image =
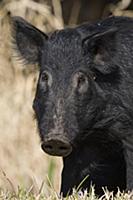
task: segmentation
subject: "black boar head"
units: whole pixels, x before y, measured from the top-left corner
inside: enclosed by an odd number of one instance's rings
[[[111,61],[113,56],[115,56],[115,36],[117,31],[116,28],[107,28],[107,29],[91,31],[81,27],[71,29],[69,28],[60,31],[56,31],[48,36],[21,18],[19,17],[13,17],[13,33],[14,43],[20,56],[28,63],[37,63],[40,67],[40,71],[35,98],[33,104],[33,108],[35,112],[38,124],[39,131],[42,143],[42,147],[44,151],[52,155],[61,156],[65,157],[70,154],[73,148],[87,138],[88,134],[91,134],[97,123],[99,124],[100,120],[105,121],[105,125],[108,118],[105,114],[105,107],[107,99],[106,85],[111,84],[112,86],[117,83],[119,74],[117,65]]]

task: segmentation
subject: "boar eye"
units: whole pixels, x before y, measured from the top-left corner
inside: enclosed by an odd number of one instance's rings
[[[48,75],[48,73],[44,72],[43,72],[41,76],[41,81],[43,82],[47,82],[49,78]]]
[[[74,76],[73,83],[73,85],[75,88],[79,93],[83,93],[87,91],[89,85],[88,78],[85,74],[81,72],[77,72]]]
[[[49,86],[50,88],[52,84],[52,77],[50,73],[45,71],[43,72],[42,73],[40,77],[40,85],[43,90],[47,90]]]
[[[86,79],[86,78],[83,74],[79,74],[78,81],[77,79],[78,83],[78,87],[79,87],[83,84],[85,83]]]

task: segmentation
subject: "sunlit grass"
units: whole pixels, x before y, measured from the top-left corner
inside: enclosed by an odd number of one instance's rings
[[[98,198],[95,194],[94,192],[94,188],[91,188],[91,190],[88,194],[87,191],[82,192],[82,191],[73,190],[73,194],[64,198],[58,194],[53,190],[51,188],[51,194],[50,192],[49,196],[45,195],[41,190],[39,193],[33,193],[30,188],[29,190],[28,190],[21,188],[18,187],[18,190],[15,192],[9,192],[8,190],[0,189],[0,199],[3,200],[133,200],[133,193],[121,193],[118,191],[119,192],[115,195],[112,194],[114,193],[109,193],[106,189],[104,195]]]

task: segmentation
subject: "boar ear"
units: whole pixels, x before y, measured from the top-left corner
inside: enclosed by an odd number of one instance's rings
[[[42,48],[44,44],[45,41],[47,40],[48,36],[30,24],[20,17],[12,17],[12,28],[13,44],[14,46],[21,58],[29,64],[33,64],[39,62],[39,57],[41,56]]]
[[[108,74],[112,72],[116,69],[116,65],[112,65],[112,68],[109,64],[112,60],[112,59],[116,52],[116,37],[117,29],[118,28],[114,27],[110,29],[99,33],[96,33],[90,36],[88,36],[82,40],[82,42],[83,48],[86,53],[89,52],[91,55],[93,59],[94,67],[99,71],[104,74]]]

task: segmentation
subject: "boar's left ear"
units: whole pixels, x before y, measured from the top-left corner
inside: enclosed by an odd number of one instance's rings
[[[85,53],[88,53],[88,51],[91,55],[93,60],[94,66],[97,70],[104,74],[108,74],[116,70],[116,65],[114,65],[110,66],[109,64],[116,52],[116,39],[117,27],[113,27],[108,30],[88,36],[82,39],[82,46],[84,50]]]
[[[37,63],[39,62],[39,58],[41,55],[42,48],[44,44],[45,41],[47,40],[48,36],[26,21],[23,18],[19,17],[12,17],[12,30],[13,42],[14,46],[18,52],[20,56],[26,63],[31,64]]]

